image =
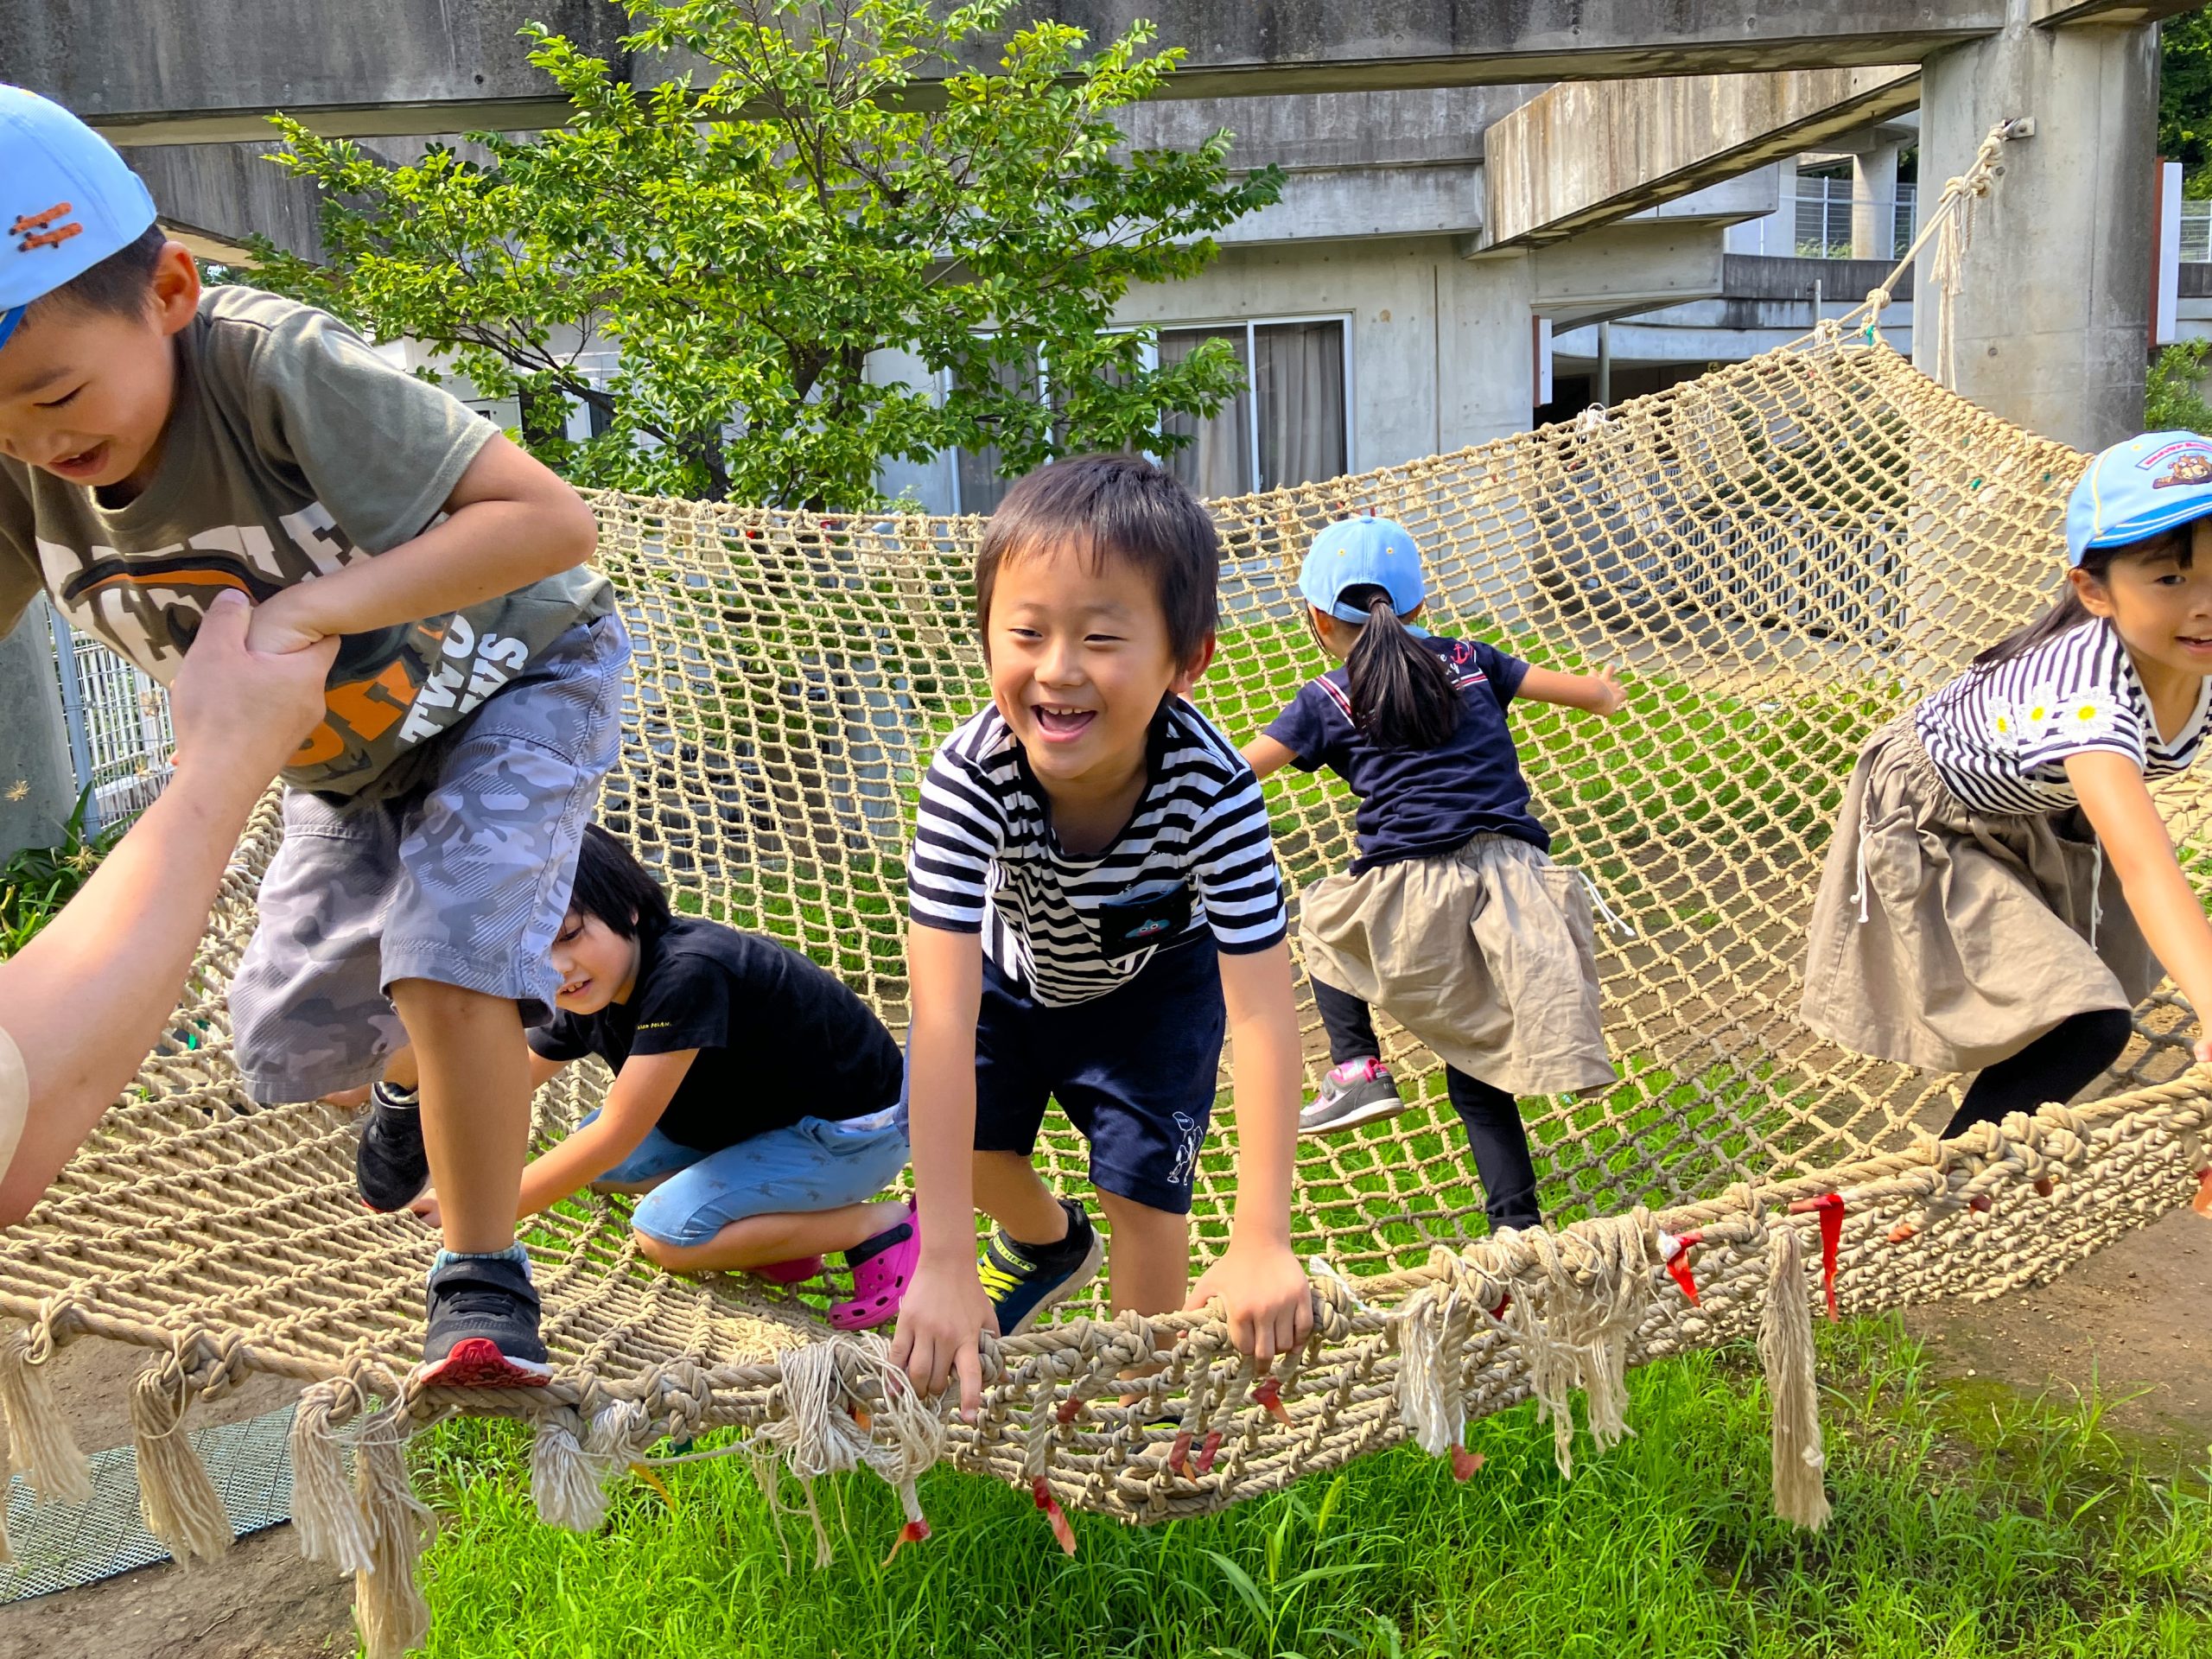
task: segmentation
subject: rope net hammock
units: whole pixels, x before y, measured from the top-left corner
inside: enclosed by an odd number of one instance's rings
[[[1294,607],[1297,561],[1320,525],[1368,508],[1406,524],[1428,557],[1433,625],[1561,669],[1613,662],[1629,672],[1630,713],[1602,724],[1523,704],[1513,720],[1536,813],[1604,899],[1599,966],[1618,1085],[1592,1098],[1526,1103],[1549,1230],[1491,1235],[1434,1058],[1384,1025],[1387,1057],[1415,1105],[1400,1118],[1300,1147],[1294,1217],[1318,1313],[1313,1342],[1255,1377],[1211,1317],[1107,1318],[1096,1289],[1036,1332],[987,1346],[988,1403],[972,1427],[923,1408],[888,1377],[881,1338],[834,1336],[818,1316],[836,1287],[669,1275],[638,1257],[621,1198],[571,1200],[530,1235],[556,1376],[543,1390],[409,1395],[433,1234],[412,1217],[368,1214],[354,1193],[351,1122],[318,1105],[256,1109],[233,1073],[225,998],[278,830],[272,800],[240,846],[173,1036],[35,1212],[0,1238],[0,1395],[14,1462],[50,1497],[79,1497],[84,1474],[42,1370],[57,1345],[93,1336],[152,1351],[131,1402],[149,1522],[182,1559],[220,1550],[231,1530],[180,1427],[188,1407],[264,1372],[306,1383],[293,1446],[302,1547],[358,1574],[369,1650],[397,1654],[427,1628],[412,1570],[428,1532],[402,1457],[410,1432],[459,1411],[534,1420],[533,1491],[549,1521],[596,1525],[603,1486],[663,1438],[740,1427],[767,1485],[866,1465],[902,1490],[912,1538],[926,1534],[913,1482],[938,1461],[1023,1486],[1066,1539],[1064,1505],[1145,1522],[1213,1511],[1408,1437],[1466,1469],[1465,1425],[1532,1395],[1554,1421],[1562,1468],[1575,1450],[1574,1392],[1598,1446],[1623,1432],[1624,1369],[1669,1352],[1757,1337],[1773,1399],[1777,1507],[1808,1526],[1824,1519],[1810,1319],[2035,1284],[2189,1198],[2212,1091],[2188,1064],[2189,1011],[2166,985],[2137,1011],[2137,1039],[2088,1105],[2050,1107],[1938,1143],[1959,1084],[1825,1046],[1796,1023],[1802,938],[1833,816],[1859,741],[2052,596],[2063,503],[2084,457],[2007,425],[1916,372],[1868,327],[1821,335],[1585,420],[1364,475],[1213,504],[1226,543],[1220,653],[1196,696],[1234,741],[1257,731],[1322,664]],[[976,519],[808,515],[601,494],[600,560],[621,591],[639,653],[622,751],[599,809],[690,911],[804,948],[904,1027],[902,864],[919,768],[987,690],[968,612]],[[1351,798],[1335,783],[1286,772],[1268,785],[1281,856],[1294,893],[1351,857]],[[1202,1258],[1226,1243],[1238,1128],[1232,1107],[1200,1160],[1192,1230]],[[595,1103],[606,1077],[575,1068],[538,1096],[537,1133],[556,1136]],[[2190,869],[2199,871],[2209,797],[2185,778],[2161,796]],[[1084,1147],[1063,1123],[1039,1147],[1047,1180],[1084,1193]],[[1327,1064],[1308,1004],[1306,1061]]]

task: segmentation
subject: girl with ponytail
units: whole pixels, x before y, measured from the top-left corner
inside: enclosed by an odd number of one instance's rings
[[[2042,619],[1984,650],[1961,674],[1866,740],[1846,789],[1808,931],[1802,1019],[1815,1033],[1850,1051],[1940,1073],[1973,1073],[1944,1135],[2073,1097],[2119,1061],[2133,1033],[2132,1010],[2167,976],[2202,1017],[2212,1005],[2212,925],[2183,869],[2148,785],[2191,768],[2212,726],[2212,438],[2171,430],[2133,438],[2101,452],[2071,494],[2064,519],[2069,568],[2059,601]],[[2212,1062],[2212,1042],[2199,1027],[2195,1058]]]
[[[1354,863],[1305,893],[1300,941],[1333,1062],[1315,1101],[1300,1114],[1301,1133],[1336,1134],[1397,1114],[1406,1106],[1380,1053],[1370,1013],[1378,1005],[1445,1061],[1448,1097],[1465,1124],[1492,1228],[1539,1225],[1536,1179],[1516,1096],[1580,1092],[1610,1084],[1615,1076],[1602,1035],[1591,899],[1574,872],[1549,860],[1549,833],[1533,816],[1506,715],[1516,696],[1611,716],[1625,698],[1612,671],[1580,677],[1533,667],[1480,641],[1431,635],[1414,624],[1427,594],[1418,548],[1401,524],[1369,516],[1330,524],[1315,538],[1299,579],[1309,624],[1322,650],[1342,664],[1311,681],[1243,754],[1262,779],[1284,766],[1335,771],[1358,798]]]

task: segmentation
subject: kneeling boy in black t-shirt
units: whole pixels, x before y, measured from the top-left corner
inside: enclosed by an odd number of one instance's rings
[[[716,923],[672,915],[659,886],[615,838],[594,824],[585,829],[570,908],[551,951],[561,982],[553,1022],[529,1033],[537,1084],[573,1060],[595,1053],[616,1073],[603,1105],[524,1171],[519,1208],[525,1217],[581,1190],[644,1193],[631,1217],[642,1254],[678,1271],[750,1269],[787,1283],[818,1274],[824,1252],[842,1251],[854,1278],[854,1297],[830,1311],[840,1328],[865,1329],[893,1319],[918,1249],[909,1205],[876,1198],[907,1164],[901,1051],[879,1020],[844,983],[796,950]]]

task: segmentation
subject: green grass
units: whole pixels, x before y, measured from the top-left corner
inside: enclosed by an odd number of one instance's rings
[[[57,847],[19,850],[0,864],[0,960],[22,949],[80,889],[128,825],[120,823],[87,834],[86,819],[90,791],[79,799]]]
[[[1079,1555],[1064,1560],[1028,1498],[982,1480],[941,1472],[921,1489],[936,1535],[883,1563],[899,1517],[890,1493],[868,1476],[825,1484],[822,1497],[837,1559],[813,1571],[801,1522],[786,1522],[796,1567],[786,1573],[765,1504],[737,1459],[668,1469],[674,1510],[636,1482],[623,1485],[601,1535],[582,1539],[540,1526],[528,1504],[524,1434],[506,1422],[458,1422],[433,1435],[421,1460],[446,1524],[429,1560],[435,1656],[557,1655],[581,1659],[639,1654],[851,1656],[1542,1656],[1546,1658],[1972,1659],[2018,1655],[2175,1659],[2212,1651],[2212,1512],[2200,1480],[2141,1460],[2107,1430],[2099,1403],[1955,1395],[1891,1320],[1862,1320],[1821,1332],[1834,1520],[1817,1538],[1787,1529],[1766,1509],[1766,1415],[1752,1361],[1741,1350],[1687,1357],[1644,1369],[1632,1378],[1634,1438],[1562,1480],[1527,1407],[1476,1425],[1471,1437],[1489,1464],[1465,1485],[1409,1447],[1375,1457],[1217,1517],[1141,1530],[1078,1515]]]

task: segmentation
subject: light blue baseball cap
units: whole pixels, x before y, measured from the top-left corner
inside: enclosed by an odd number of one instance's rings
[[[3,347],[29,305],[137,240],[156,221],[156,207],[147,188],[112,146],[62,106],[20,87],[0,84],[0,347]]]
[[[1339,596],[1349,588],[1366,585],[1381,587],[1389,594],[1392,607],[1402,616],[1414,610],[1425,601],[1425,582],[1418,546],[1411,534],[1399,523],[1370,514],[1332,523],[1317,534],[1300,569],[1299,588],[1307,603],[1340,620],[1364,623],[1369,619],[1365,609],[1340,602]]]
[[[2080,566],[2088,550],[2129,543],[2212,513],[2212,438],[2185,431],[2164,431],[2141,435],[2099,452],[2070,496],[2065,515],[2069,564]]]

